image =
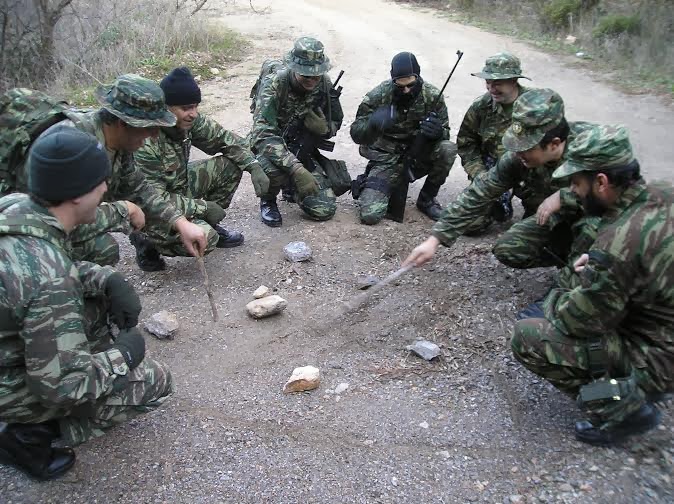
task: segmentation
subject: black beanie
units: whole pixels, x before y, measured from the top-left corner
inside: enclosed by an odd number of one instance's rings
[[[110,176],[111,168],[105,147],[101,145],[95,136],[66,125],[57,125],[35,141],[30,150],[28,158],[28,192],[48,202],[62,202],[81,196],[89,192]]]
[[[160,84],[165,96],[165,101],[167,106],[197,104],[201,102],[201,94],[200,89],[196,81],[187,67],[178,67],[171,71],[167,76],[163,78]]]
[[[413,75],[420,76],[420,67],[414,54],[409,52],[402,52],[395,55],[391,63],[391,78],[395,80],[399,78],[408,77]]]

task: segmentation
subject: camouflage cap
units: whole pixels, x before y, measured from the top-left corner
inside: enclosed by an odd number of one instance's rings
[[[330,60],[324,53],[324,47],[322,43],[316,39],[309,37],[301,37],[295,41],[293,49],[287,54],[285,59],[286,63],[291,70],[301,75],[312,76],[320,76],[327,72],[331,67]]]
[[[513,105],[511,126],[506,130],[501,142],[508,151],[521,152],[535,147],[543,138],[547,132],[557,126],[564,118],[564,104],[560,95],[551,89],[532,89],[520,95]]]
[[[522,74],[520,59],[508,52],[502,52],[487,58],[482,72],[471,73],[471,75],[485,79],[494,80],[501,80],[517,78],[523,78],[532,80]]]
[[[125,74],[120,76],[110,85],[100,85],[94,93],[101,106],[130,126],[142,128],[164,126],[168,127],[176,125],[176,118],[166,107],[163,91],[158,84],[153,81],[134,74]]]
[[[626,167],[634,160],[633,152],[626,128],[621,125],[599,125],[584,131],[570,142],[567,149],[565,162],[553,172],[553,178],[564,178],[583,171],[594,171],[607,170]]]

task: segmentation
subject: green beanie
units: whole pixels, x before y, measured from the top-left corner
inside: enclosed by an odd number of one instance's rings
[[[28,192],[48,202],[61,202],[81,196],[89,192],[110,176],[111,170],[110,163],[105,148],[100,144],[95,136],[66,125],[57,125],[35,141],[30,150],[28,161]]]

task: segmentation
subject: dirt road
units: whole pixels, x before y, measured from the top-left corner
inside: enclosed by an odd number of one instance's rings
[[[171,259],[165,273],[145,274],[137,270],[125,239],[122,269],[143,295],[145,318],[162,308],[178,313],[182,327],[173,341],[148,340],[150,355],[171,364],[179,390],[164,409],[141,418],[79,448],[76,468],[61,480],[40,485],[7,468],[0,468],[0,502],[118,502],[187,503],[236,502],[432,503],[477,502],[669,502],[673,501],[674,425],[669,415],[657,431],[617,448],[602,450],[587,447],[572,439],[573,420],[579,415],[573,402],[519,366],[510,356],[508,340],[515,311],[548,288],[551,270],[516,271],[499,264],[489,252],[497,231],[481,239],[463,239],[429,266],[383,292],[365,309],[328,324],[340,301],[357,295],[356,278],[363,274],[384,275],[396,269],[401,258],[428,233],[431,223],[412,206],[420,184],[411,191],[405,225],[386,222],[371,228],[358,225],[354,201],[342,196],[336,218],[324,224],[304,220],[296,206],[283,204],[284,227],[271,230],[260,223],[251,182],[246,178],[227,215],[228,226],[243,231],[247,241],[241,249],[213,252],[206,262],[222,321],[213,324],[196,265],[190,259]],[[361,96],[388,75],[390,57],[401,49],[416,52],[426,80],[441,85],[458,49],[466,53],[446,93],[453,136],[468,105],[482,90],[482,82],[468,74],[480,69],[485,57],[505,48],[517,54],[535,86],[555,88],[564,97],[569,119],[627,124],[647,178],[672,178],[667,162],[674,157],[674,143],[663,138],[674,126],[672,110],[653,96],[626,96],[572,67],[572,61],[541,53],[512,40],[449,22],[433,13],[377,0],[255,1],[255,8],[273,5],[261,15],[252,14],[246,0],[216,4],[211,15],[252,39],[250,54],[218,81],[205,83],[203,108],[232,130],[245,134],[250,126],[248,92],[264,58],[281,56],[301,34],[321,38],[337,70],[345,69],[343,102],[346,118],[334,155],[346,159],[354,176],[365,166],[347,134]],[[273,288],[290,302],[287,311],[277,318],[253,322],[243,308],[261,283]],[[285,397],[280,390],[295,366],[318,365],[324,379],[318,391]],[[444,357],[432,364],[408,355],[404,347],[420,336],[440,344]],[[304,240],[314,249],[313,261],[293,266],[282,258],[282,246],[293,240]],[[457,162],[439,198],[449,202],[465,185],[465,175]],[[350,384],[343,394],[330,393],[342,382]]]

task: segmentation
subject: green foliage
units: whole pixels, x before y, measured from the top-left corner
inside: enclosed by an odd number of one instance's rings
[[[122,37],[122,32],[118,26],[114,25],[111,25],[107,27],[100,33],[96,42],[99,47],[106,49],[112,47],[121,41]]]
[[[543,7],[542,14],[544,24],[556,30],[562,30],[569,27],[569,20],[570,16],[577,17],[580,13],[582,5],[582,0],[552,0]]]
[[[638,15],[631,16],[615,14],[602,17],[592,31],[593,38],[614,37],[625,33],[630,34],[638,34],[640,30],[641,21]]]

